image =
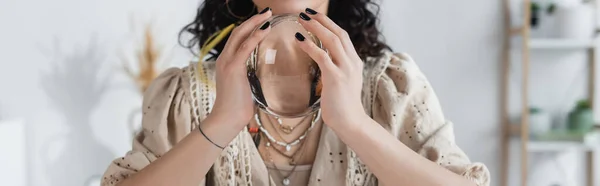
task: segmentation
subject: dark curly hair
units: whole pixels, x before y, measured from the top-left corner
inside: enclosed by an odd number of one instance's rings
[[[389,46],[382,41],[381,34],[377,27],[378,21],[379,6],[370,0],[330,0],[330,2],[327,16],[342,28],[348,32],[350,38],[353,43],[358,54],[363,60],[369,57],[375,57],[379,56],[386,50],[391,50]],[[239,23],[243,21],[229,13],[230,10],[234,15],[241,16],[252,15],[257,13],[254,3],[250,0],[230,0],[229,2],[223,0],[205,0],[198,9],[196,17],[192,22],[184,27],[180,33],[180,44],[194,52],[205,43],[211,35],[233,23]],[[219,56],[229,36],[227,36],[224,40],[216,45],[211,53],[210,58],[213,59]],[[182,35],[189,32],[193,37],[186,42],[182,42]],[[226,3],[228,3],[229,11],[227,8]]]

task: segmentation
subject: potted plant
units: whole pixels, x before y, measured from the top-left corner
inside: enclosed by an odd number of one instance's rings
[[[551,115],[547,112],[546,112],[539,108],[533,107],[529,109],[530,114],[529,119],[529,123],[530,133],[534,136],[549,133],[552,127]]]
[[[539,28],[538,27],[540,23],[541,11],[541,5],[537,2],[531,2],[531,7],[530,5],[531,11],[531,15],[530,24],[533,29]]]
[[[590,102],[587,100],[580,100],[579,102],[578,100],[576,107],[569,113],[568,118],[568,129],[575,132],[580,132],[584,133],[590,131],[594,126],[594,122],[593,111],[592,111]]]
[[[595,32],[595,13],[594,6],[591,0],[576,0],[574,1],[562,1],[559,3],[554,3],[549,7],[548,12],[555,17],[556,22],[555,26],[556,36],[562,38],[588,39],[592,38]]]

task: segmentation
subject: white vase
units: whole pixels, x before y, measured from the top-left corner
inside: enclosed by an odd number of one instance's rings
[[[558,6],[555,13],[556,17],[556,32],[557,37],[561,38],[572,39],[589,39],[593,37],[595,30],[595,13],[593,5],[590,3],[580,3],[567,6],[566,5]]]
[[[530,134],[534,135],[538,135],[547,133],[551,130],[552,126],[551,116],[548,112],[541,112],[533,113],[529,116],[529,126]]]

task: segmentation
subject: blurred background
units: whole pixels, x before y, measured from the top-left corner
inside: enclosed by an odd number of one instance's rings
[[[600,101],[593,98],[599,95],[596,56],[598,18],[596,2],[581,0],[470,0],[436,1],[382,0],[381,5],[381,24],[386,41],[397,52],[410,53],[435,88],[447,118],[455,123],[456,141],[472,160],[485,163],[492,173],[492,185],[576,186],[583,185],[600,185],[599,155],[595,152],[600,146],[596,124],[600,119],[600,109],[593,109]],[[124,154],[131,148],[131,140],[140,123],[141,92],[152,78],[167,68],[186,65],[195,56],[177,44],[179,30],[194,18],[195,12],[202,0],[53,0],[0,0],[0,179],[5,186],[76,186],[99,185],[99,178],[111,160]]]

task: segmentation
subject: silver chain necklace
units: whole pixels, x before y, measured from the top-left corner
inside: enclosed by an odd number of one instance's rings
[[[312,120],[309,128],[297,139],[289,143],[278,141],[265,129],[258,115],[258,113],[256,113],[254,119],[255,117],[256,122],[259,126],[260,131],[265,134],[269,140],[271,142],[284,147],[286,151],[290,151],[292,146],[299,145],[300,141],[304,139],[320,118],[321,114],[321,110],[319,109],[316,114],[316,115]],[[268,146],[271,143],[267,143]]]
[[[277,172],[281,178],[283,178],[282,182],[284,186],[288,186],[289,185],[291,180],[291,176],[295,173],[295,169],[297,168],[298,164],[295,163],[291,166],[293,166],[292,170],[286,175],[285,175],[280,171],[282,170],[278,168],[271,155],[270,150],[271,147],[268,145],[266,145],[270,143],[267,140],[265,147],[265,152],[268,157],[270,162]],[[292,158],[292,161],[297,161],[295,160],[294,160],[298,155],[300,159],[304,154],[304,150],[303,150],[299,153],[301,154],[294,154]],[[306,141],[303,141],[299,148],[303,148]],[[277,150],[277,148],[273,147],[272,148],[272,149]]]

